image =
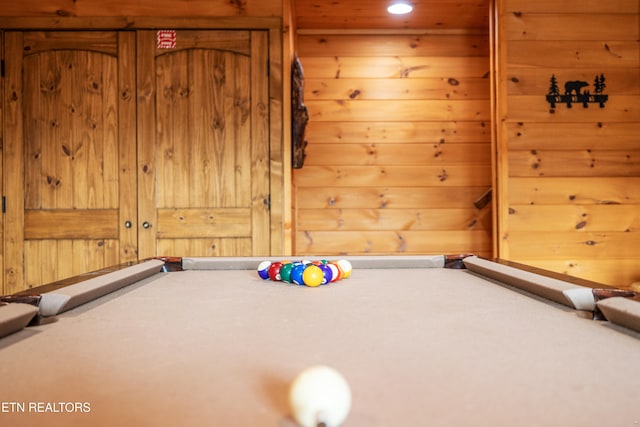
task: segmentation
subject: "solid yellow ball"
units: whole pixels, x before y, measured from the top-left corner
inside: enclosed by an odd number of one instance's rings
[[[312,287],[316,287],[322,284],[324,280],[324,274],[321,268],[315,265],[311,264],[305,268],[302,277],[303,283],[307,286]]]

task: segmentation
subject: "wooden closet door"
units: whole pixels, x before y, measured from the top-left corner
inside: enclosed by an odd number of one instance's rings
[[[138,38],[138,91],[139,250],[141,258],[160,255],[205,256],[256,256],[269,254],[269,163],[268,33],[264,31],[245,31],[179,30],[168,34],[169,43],[174,40],[175,46],[161,47],[157,31],[140,31]]]
[[[4,293],[9,293],[123,262],[136,259],[136,229],[127,225],[136,223],[135,124],[135,32],[38,31],[34,32],[5,32],[4,44],[6,72],[4,91],[5,119],[5,157],[4,178],[6,202],[5,225],[5,272]]]

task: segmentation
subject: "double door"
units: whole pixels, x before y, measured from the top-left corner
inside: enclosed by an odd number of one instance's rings
[[[163,255],[202,256],[257,256],[269,254],[269,189],[268,32],[260,31],[179,30],[168,34],[145,30],[137,31],[8,31],[3,34],[5,73],[3,83],[4,145],[3,149],[4,251],[3,293],[10,293],[119,263]]]

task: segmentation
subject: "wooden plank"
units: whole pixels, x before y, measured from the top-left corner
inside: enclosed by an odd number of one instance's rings
[[[50,77],[40,79],[40,62],[44,60],[45,56],[39,55],[29,59],[28,63],[23,68],[25,86],[24,97],[24,108],[21,114],[25,118],[29,118],[37,123],[49,123],[49,126],[28,126],[24,131],[24,137],[27,141],[16,141],[11,143],[20,143],[25,151],[25,155],[23,168],[25,173],[23,179],[26,183],[24,190],[24,208],[39,208],[43,206],[44,186],[43,181],[52,182],[54,178],[44,169],[45,143],[50,137],[49,133],[54,123],[42,110],[51,110],[48,92],[56,85]],[[50,89],[46,91],[29,89],[29,85],[38,83]]]
[[[18,3],[7,4],[3,9],[3,16],[55,16],[59,19],[64,16],[79,17],[131,17],[135,16],[150,17],[188,17],[201,16],[214,17],[255,16],[260,17],[277,16],[281,15],[281,2],[272,0],[245,0],[239,3],[222,0],[140,0],[134,3],[118,1],[88,2],[60,4],[54,3],[44,4],[37,0],[25,0]]]
[[[307,126],[308,143],[324,142],[331,143],[367,142],[374,143],[421,143],[425,142],[447,144],[451,143],[490,142],[490,127],[487,121],[447,121],[443,122],[437,121],[431,122],[419,121],[407,122],[371,121],[361,122],[319,122],[311,121]]]
[[[117,41],[118,33],[111,31],[87,31],[77,32],[72,39],[66,34],[60,32],[44,31],[25,32],[24,45],[25,56],[53,50],[85,50],[104,53],[116,57],[118,52]]]
[[[309,109],[311,121],[342,121],[346,122],[355,121],[405,121],[410,122],[423,120],[428,121],[481,120],[486,121],[490,120],[490,104],[485,100],[385,100],[331,101],[311,100],[306,102]]]
[[[533,204],[537,205],[544,204],[601,204],[605,205],[614,204],[636,205],[640,204],[640,177],[598,177],[524,178],[510,178],[507,185],[510,203],[516,205]]]
[[[0,121],[4,124],[5,108],[5,84],[4,79],[0,79]],[[4,287],[5,276],[4,243],[0,247],[0,264],[2,267],[0,270],[0,294],[2,294]],[[3,150],[0,149],[0,186],[3,190],[3,194],[6,196],[4,192],[4,159]],[[0,54],[2,58],[5,58],[5,47],[4,38],[3,35],[0,39]],[[5,131],[4,126],[0,126],[0,141],[5,141]],[[0,228],[0,241],[5,242],[4,224]]]
[[[365,5],[362,1],[348,1],[338,7],[335,1],[309,2],[310,7],[301,11],[296,7],[296,26],[300,29],[345,29],[349,30],[358,29],[392,29],[405,28],[466,29],[470,28],[485,31],[488,27],[488,21],[489,9],[486,2],[476,2],[464,4],[439,1],[427,8],[416,8],[411,14],[390,18],[385,9],[387,3],[379,3],[373,4],[368,0]]]
[[[616,40],[610,41],[555,41],[515,40],[509,42],[506,48],[509,67],[547,67],[549,63],[559,68],[571,67],[580,68],[586,67],[595,68],[599,67],[603,70],[618,67],[639,67],[640,59],[637,54],[637,41],[620,41]]]
[[[109,239],[118,237],[118,209],[91,209],[87,210],[25,210],[25,240],[43,239]]]
[[[4,37],[4,50],[6,62],[4,84],[5,91],[3,94],[5,139],[3,143],[3,156],[5,164],[12,166],[3,169],[4,194],[6,198],[6,211],[4,215],[4,283],[3,294],[9,294],[21,291],[24,287],[24,272],[23,257],[25,190],[24,182],[25,176],[24,147],[23,98],[24,90],[23,85],[22,32],[5,32]]]
[[[296,194],[297,204],[306,208],[313,209],[382,209],[386,208],[397,209],[460,209],[471,208],[475,200],[487,190],[488,186],[438,187],[419,187],[415,186],[403,187],[335,187],[324,186],[320,187],[296,187]]]
[[[297,39],[297,51],[301,57],[329,57],[333,56],[344,57],[414,56],[459,57],[489,56],[489,50],[488,35],[405,35],[390,37],[386,35],[371,34],[367,35],[331,35],[323,34],[321,35],[299,35]]]
[[[28,274],[25,280],[25,290],[38,286],[66,278],[76,276],[108,266],[117,264],[118,240],[74,240],[64,239],[55,241],[31,240],[25,243],[25,263]],[[61,253],[74,255],[73,257],[56,255]]]
[[[638,206],[629,204],[591,205],[566,204],[560,205],[521,205],[511,204],[509,208],[509,229],[513,232],[536,231],[548,231],[569,232],[577,230],[588,232],[627,232],[640,229],[640,217],[638,217]]]
[[[282,210],[276,207],[275,212],[281,216],[280,223],[272,223],[269,210],[270,174],[269,153],[270,145],[269,100],[269,88],[270,84],[268,67],[270,54],[269,33],[256,31],[251,33],[251,98],[252,102],[251,111],[251,134],[240,138],[238,145],[247,145],[242,143],[242,139],[251,139],[250,153],[245,156],[250,160],[249,169],[243,172],[250,178],[250,193],[248,203],[251,207],[251,226],[252,232],[250,253],[254,256],[263,256],[271,253],[271,233],[272,227],[279,231],[276,236],[283,232],[285,216],[290,225],[291,217],[290,210],[284,199],[284,193],[276,193],[276,201],[282,201]],[[280,180],[271,184],[277,187],[285,187],[284,181],[285,169],[290,170],[289,164],[283,164]],[[290,157],[290,150],[277,149],[285,159],[285,150]],[[278,247],[276,253],[283,253],[284,247]],[[279,140],[274,140],[273,144],[282,143],[282,135]],[[279,110],[275,110],[273,114],[277,114]]]
[[[491,161],[490,144],[431,144],[427,143],[417,144],[386,144],[382,143],[360,144],[349,144],[345,143],[337,144],[316,143],[307,145],[306,152],[305,165],[324,165],[328,166],[349,165],[418,165],[485,164],[489,167]]]
[[[588,67],[572,68],[562,67],[555,67],[551,69],[538,67],[534,68],[512,67],[506,77],[508,95],[545,95],[549,92],[551,77],[554,75],[562,91],[565,82],[579,80],[589,83],[588,89],[593,92],[595,77],[604,75],[606,79],[606,88],[604,92],[612,98],[622,95],[640,95],[640,82],[637,78],[637,69],[633,67],[616,68]]]
[[[156,128],[154,99],[156,95],[155,80],[155,67],[153,51],[149,46],[155,46],[155,31],[138,31],[137,36],[137,58],[136,62],[137,76],[137,123],[136,133],[137,139],[137,160],[138,188],[138,222],[135,226],[138,234],[138,256],[143,259],[156,256],[156,240],[153,228],[145,228],[141,225],[148,222],[152,227],[156,222],[156,174],[155,151],[156,145],[155,136]]]
[[[435,166],[416,166],[412,165],[400,166],[389,166],[309,166],[304,168],[305,174],[294,174],[294,185],[302,187],[322,187],[327,186],[332,187],[343,186],[352,187],[356,186],[367,187],[402,186],[414,187],[418,184],[425,186],[436,186],[453,187],[490,185],[491,171],[488,166],[465,165],[461,166],[456,165],[443,167]]]
[[[509,246],[510,259],[540,259],[544,260],[557,259],[588,259],[611,258],[628,259],[630,251],[634,251],[638,246],[638,239],[637,232],[616,232],[612,231],[602,232],[582,232],[578,231],[568,232],[547,231],[549,232],[534,231],[516,232],[509,232],[506,242]]]
[[[214,237],[218,238],[227,237],[249,237],[251,233],[251,212],[249,208],[211,208],[201,209],[193,208],[191,209],[158,209],[158,215],[157,234],[158,238],[185,238]]]
[[[248,56],[250,55],[250,33],[247,31],[210,30],[206,31],[194,30],[185,30],[181,29],[176,32],[176,47],[169,49],[156,46],[155,51],[156,56],[170,53],[174,53],[182,49],[211,49],[228,51]]]
[[[25,29],[23,28],[50,30],[54,29],[67,30],[144,30],[162,28],[177,29],[181,28],[198,29],[223,29],[244,30],[248,28],[255,29],[280,29],[282,20],[280,16],[200,16],[192,15],[187,17],[181,16],[155,16],[151,15],[135,16],[109,16],[105,15],[97,16],[59,16],[55,12],[44,16],[34,16],[20,15],[10,16],[6,15],[0,16],[0,28],[7,29]]]
[[[285,242],[286,227],[291,223],[289,200],[285,196],[285,187],[290,186],[290,181],[285,181],[285,177],[289,177],[291,172],[291,146],[285,147],[285,141],[290,141],[291,130],[290,126],[284,126],[285,108],[290,108],[290,98],[285,103],[284,94],[284,81],[290,79],[290,75],[283,76],[284,64],[291,58],[284,59],[282,55],[283,50],[282,29],[273,27],[269,32],[269,129],[269,149],[270,221],[270,255],[285,254],[284,249],[290,245]],[[285,133],[289,137],[284,137]]]
[[[374,61],[358,57],[332,57],[300,57],[305,71],[305,78],[439,78],[443,77],[459,79],[466,78],[482,78],[489,75],[489,60],[485,57],[460,58],[456,57],[376,57]]]
[[[118,122],[117,143],[119,156],[117,176],[118,182],[118,202],[119,211],[118,216],[119,250],[120,256],[116,263],[122,263],[136,260],[138,244],[137,235],[138,214],[137,199],[137,183],[136,144],[131,143],[136,137],[136,37],[134,32],[121,32],[118,36],[118,111]]]
[[[296,239],[296,254],[323,254],[330,255],[347,253],[353,255],[402,254],[424,254],[465,253],[486,254],[490,252],[491,238],[486,231],[324,231],[312,232],[298,231]]]
[[[191,113],[190,97],[197,97],[201,100],[203,90],[190,91],[189,70],[189,52],[181,51],[160,56],[154,63],[156,71],[155,80],[156,93],[155,108],[155,119],[158,131],[154,137],[155,149],[159,155],[155,156],[156,167],[155,172],[157,182],[155,188],[156,206],[161,207],[189,206],[190,200],[190,190],[194,185],[191,181],[192,176],[191,171],[196,175],[201,170],[190,164],[191,154],[198,142],[191,132],[198,132],[190,125]],[[209,113],[210,103],[204,103],[202,107],[204,114]],[[183,141],[190,141],[189,146],[184,146]],[[204,83],[200,79],[199,86]],[[203,193],[204,189],[197,188]]]
[[[564,258],[562,259],[539,260],[533,259],[518,259],[517,261],[525,264],[571,276],[590,280],[623,289],[629,289],[631,284],[640,280],[640,275],[637,271],[637,260],[633,259],[608,258],[588,259],[582,259]]]
[[[550,10],[559,13],[584,15],[589,13],[597,14],[618,13],[622,14],[629,13],[638,13],[639,7],[637,0],[612,0],[605,2],[598,0],[581,0],[579,10],[576,10],[576,4],[572,2],[559,2],[556,0],[540,0],[533,2],[526,0],[511,0],[505,2],[504,9],[506,13],[548,13]]]
[[[629,123],[621,122],[573,123],[562,123],[508,122],[506,135],[510,149],[515,150],[553,150],[559,148],[563,150],[579,150],[584,151],[592,149],[601,150],[632,150],[638,148],[637,137],[640,132],[640,123],[635,122]]]
[[[479,213],[477,209],[470,208],[462,209],[392,209],[387,208],[383,209],[298,209],[297,229],[307,231],[319,231],[396,230],[476,230],[483,229],[483,223],[478,220]]]
[[[519,40],[576,41],[574,40],[587,41],[617,40],[637,41],[639,32],[639,17],[637,13],[622,14],[618,11],[610,13],[587,14],[581,6],[579,13],[529,13],[509,14],[504,15],[506,32],[503,37],[508,41]]]
[[[471,78],[456,79],[442,77],[444,78],[407,79],[357,79],[353,78],[327,79],[305,79],[305,99],[310,100],[369,100],[432,99],[451,99],[455,100],[472,99],[489,99],[489,79]]]
[[[249,253],[251,249],[251,238],[210,238],[174,239],[164,239],[158,239],[158,253],[168,256],[172,256],[176,254],[183,256],[203,256],[241,256],[245,253]]]
[[[508,102],[509,106],[506,120],[520,122],[533,121],[555,123],[565,122],[582,123],[597,123],[610,121],[623,122],[635,122],[640,121],[640,96],[619,96],[613,97],[606,103],[605,108],[598,108],[597,104],[589,104],[588,108],[584,108],[581,104],[572,104],[572,108],[567,108],[565,104],[557,104],[555,109],[551,109],[544,95],[535,96],[510,96]]]
[[[640,149],[634,150],[532,150],[528,151],[512,150],[508,153],[510,177],[542,176],[549,177],[636,177],[640,175]]]

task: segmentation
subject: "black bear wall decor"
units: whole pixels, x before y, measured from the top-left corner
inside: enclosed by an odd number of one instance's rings
[[[572,103],[581,103],[584,108],[588,108],[588,103],[597,103],[600,108],[604,108],[609,96],[603,93],[606,87],[604,74],[595,75],[593,87],[593,95],[587,88],[590,86],[588,82],[577,80],[566,81],[564,84],[564,92],[561,93],[556,77],[553,74],[550,79],[550,85],[549,90],[546,96],[546,100],[550,103],[551,108],[555,108],[557,103],[562,103],[566,104],[568,108],[572,108]]]

